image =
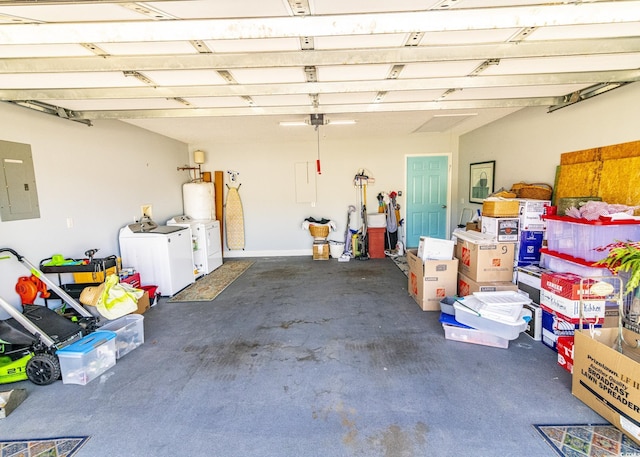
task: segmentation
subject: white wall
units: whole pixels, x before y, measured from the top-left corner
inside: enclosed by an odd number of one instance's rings
[[[0,140],[31,144],[40,209],[40,219],[0,222],[0,246],[12,248],[35,264],[57,253],[74,258],[82,258],[86,249],[99,248],[98,256],[118,255],[118,229],[140,216],[140,205],[152,203],[154,219],[160,222],[182,212],[181,184],[189,179],[185,172],[178,172],[177,168],[189,160],[187,145],[118,121],[98,121],[92,127],[6,104],[0,104]],[[29,271],[13,257],[0,261],[0,297],[17,306],[20,301],[14,289],[18,276],[29,276]],[[67,218],[72,218],[73,228],[67,228]]]
[[[339,228],[329,235],[330,239],[344,241],[348,206],[357,205],[359,215],[361,209],[353,181],[357,172],[364,167],[376,183],[367,187],[367,211],[377,212],[378,203],[376,197],[379,192],[405,191],[405,160],[407,155],[434,154],[455,154],[458,140],[447,135],[417,134],[400,138],[379,137],[347,141],[320,139],[321,175],[317,176],[317,200],[314,207],[309,203],[296,203],[294,167],[295,162],[311,162],[314,168],[318,152],[316,135],[311,128],[308,142],[287,142],[284,135],[270,138],[259,144],[249,143],[217,144],[213,137],[210,143],[193,145],[191,149],[202,149],[207,153],[203,170],[211,171],[220,170],[225,172],[225,184],[234,185],[241,183],[240,191],[245,217],[245,251],[230,251],[225,247],[224,257],[235,257],[281,255],[312,255],[312,239],[309,232],[300,228],[306,217],[333,219]],[[226,169],[240,172],[238,181],[231,184]],[[404,209],[404,196],[396,200]]]
[[[459,154],[459,196],[456,202],[454,213],[459,218],[463,207],[480,208],[480,205],[469,204],[469,163],[496,160],[495,188],[510,188],[512,184],[522,181],[531,182],[542,182],[554,185],[555,173],[562,153],[639,140],[640,98],[640,83],[634,83],[548,114],[545,107],[524,109],[460,137]]]

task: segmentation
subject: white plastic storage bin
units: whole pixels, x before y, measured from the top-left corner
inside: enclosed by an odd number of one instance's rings
[[[558,273],[572,273],[580,276],[587,277],[610,276],[611,272],[605,267],[592,266],[593,262],[587,262],[584,260],[568,256],[543,248],[541,251],[541,257],[540,266]]]
[[[483,317],[485,317],[496,320],[508,322],[517,322],[520,318],[520,313],[523,306],[531,303],[533,301],[527,296],[515,291],[495,291],[493,292],[474,292],[473,295],[477,300],[474,301],[480,305],[473,309]]]
[[[490,333],[501,338],[512,340],[518,338],[519,334],[526,329],[528,322],[532,316],[531,311],[523,307],[516,322],[501,321],[482,317],[475,311],[463,303],[468,302],[479,301],[475,296],[467,296],[458,299],[454,304],[455,314],[455,319],[461,323],[481,331]]]
[[[445,339],[462,342],[487,346],[502,348],[508,348],[509,344],[509,340],[490,333],[471,328],[465,328],[444,324],[443,327],[445,334]]]
[[[640,220],[625,220],[605,221],[601,220],[591,221],[584,219],[579,219],[563,216],[546,216],[547,226],[547,237],[548,249],[577,258],[581,258],[589,262],[594,262],[607,257],[609,250],[605,247],[619,241],[640,241]]]
[[[370,228],[386,228],[387,224],[386,219],[386,213],[371,213],[367,215],[367,226]]]
[[[116,332],[99,330],[86,336],[70,345],[60,349],[56,353],[60,362],[63,384],[76,384],[85,385],[112,367],[116,364],[116,353],[115,346]]]
[[[101,330],[108,330],[116,333],[116,339],[115,343],[116,351],[116,358],[119,359],[136,348],[144,343],[144,333],[143,316],[138,314],[129,314],[109,322],[101,327]]]
[[[456,300],[456,297],[444,297],[440,302],[440,304],[441,312],[450,315],[455,315],[454,304]]]

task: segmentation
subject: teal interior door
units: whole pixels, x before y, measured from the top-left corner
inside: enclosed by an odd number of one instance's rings
[[[416,157],[407,157],[407,177],[406,242],[407,248],[417,248],[420,236],[426,236],[443,239],[447,239],[447,223],[448,211],[447,207],[448,175],[448,156],[420,156]]]

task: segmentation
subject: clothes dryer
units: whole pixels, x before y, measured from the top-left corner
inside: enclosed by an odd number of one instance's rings
[[[180,215],[172,218],[167,221],[167,226],[181,226],[190,228],[193,250],[194,273],[196,278],[210,273],[222,265],[223,261],[220,237],[220,222],[216,220],[211,220],[195,219],[187,215]]]

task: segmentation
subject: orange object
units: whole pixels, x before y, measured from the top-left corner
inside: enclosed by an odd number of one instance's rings
[[[385,258],[384,247],[385,236],[386,230],[384,227],[378,228],[372,228],[367,228],[368,248],[368,253],[370,258]]]
[[[46,284],[33,275],[29,277],[24,276],[19,278],[15,288],[16,292],[20,295],[22,304],[33,304],[39,293],[41,298],[50,298],[50,293],[47,289]]]

